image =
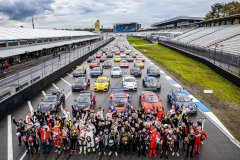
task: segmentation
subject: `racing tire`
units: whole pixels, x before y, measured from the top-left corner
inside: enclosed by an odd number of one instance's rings
[[[65,103],[65,98],[61,98],[61,102],[64,103]]]

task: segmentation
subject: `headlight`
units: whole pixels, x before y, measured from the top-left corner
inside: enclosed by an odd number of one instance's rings
[[[95,87],[97,87],[96,84]]]
[[[135,86],[137,86],[137,83],[135,83]]]
[[[104,86],[107,87],[107,85]]]

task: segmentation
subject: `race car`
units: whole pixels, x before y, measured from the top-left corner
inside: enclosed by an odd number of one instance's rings
[[[89,79],[86,77],[80,77],[82,78],[77,78],[76,80],[73,84],[72,86],[71,84],[72,91],[81,90],[87,90],[87,87],[90,86],[90,79]]]
[[[93,109],[93,107],[94,107],[96,103],[95,99],[95,95],[94,92],[90,91],[81,91],[77,99],[75,101],[74,99],[75,103],[73,104],[73,108],[76,108],[77,107],[79,111],[83,111],[85,109],[83,108],[89,109]]]
[[[161,83],[160,85],[159,80],[156,80],[156,78],[151,76],[147,76],[145,77],[144,77],[142,82],[144,87],[146,87],[146,90],[153,91],[160,91],[161,89]]]
[[[140,102],[141,106],[144,110],[144,115],[149,109],[151,113],[154,112],[158,111],[161,108],[161,106],[164,112],[164,107],[161,102],[162,100],[163,99],[159,99],[158,95],[156,93],[149,91],[144,91],[140,96]]]
[[[95,81],[94,90],[95,91],[100,91],[98,90],[104,91],[108,91],[110,83],[110,79],[107,77],[97,77],[99,78]]]
[[[160,77],[160,72],[158,68],[156,67],[149,67],[147,70],[147,74],[151,76]]]
[[[73,71],[72,76],[75,77],[81,77],[86,75],[86,66],[77,66],[76,70]]]
[[[89,65],[90,68],[98,67],[100,64],[101,63],[97,60],[93,60]]]
[[[100,58],[104,55],[100,52],[97,52],[96,54],[96,58]]]
[[[120,49],[120,52],[124,52],[125,50],[124,46],[123,48],[122,46]]]
[[[177,111],[181,113],[182,111],[182,107],[186,105],[188,106],[189,110],[190,111],[186,114],[193,114],[197,115],[198,106],[197,108],[197,106],[187,94],[187,93],[184,92],[184,89],[177,88],[173,88],[168,95],[169,102],[176,107]]]
[[[128,55],[127,57],[126,55],[126,60],[129,62],[133,62],[133,58],[132,57]]]
[[[95,56],[90,56],[87,60],[88,63],[90,63],[97,58],[93,57]]]
[[[126,50],[125,53],[127,55],[129,55],[131,52],[131,50]]]
[[[122,81],[123,85],[123,88],[127,88],[133,90],[137,90],[137,81],[134,77],[130,75],[125,75],[127,76],[124,76]]]
[[[91,70],[90,75],[91,77],[96,76],[102,76],[103,72],[103,69],[100,67],[95,67]]]
[[[110,96],[110,100],[109,109],[111,109],[112,112],[115,111],[119,110],[121,112],[128,112],[128,108],[129,109],[131,105],[130,101],[131,103],[130,95],[129,95],[122,91],[117,91]]]
[[[142,60],[140,61],[145,62],[145,60],[144,56],[138,55],[137,57],[136,55],[136,60]]]
[[[111,77],[122,77],[122,71],[120,67],[113,67],[111,70]]]
[[[108,53],[107,58],[113,58],[113,54],[112,53]]]
[[[142,74],[141,69],[142,68],[133,66],[130,70],[130,74],[135,76],[135,77],[143,75]]]
[[[126,54],[125,53],[121,53],[120,56],[122,58],[126,58]]]
[[[123,68],[128,68],[129,66],[128,61],[124,60],[121,60],[120,63],[120,67]]]
[[[134,66],[141,67],[139,68],[144,68],[144,63],[140,60],[138,60],[134,62]]]
[[[50,111],[51,114],[54,115],[55,115],[58,110],[60,105],[64,103],[65,103],[65,95],[63,93],[64,90],[62,89],[51,89],[50,88],[49,93],[46,94],[42,100],[41,103],[38,104],[37,111],[39,112],[46,113]]]
[[[136,54],[134,55],[138,55],[138,51],[132,51]]]
[[[116,55],[120,55],[120,51],[116,51],[115,54]]]
[[[104,62],[107,58],[106,56],[102,56],[100,59],[100,62]]]
[[[115,56],[114,58],[114,62],[120,62],[121,61],[121,57],[119,56]]]
[[[132,58],[136,58],[136,54],[132,52],[131,54],[130,52],[130,56],[132,56]]]
[[[106,61],[104,61],[102,66],[104,70],[105,69],[110,68],[112,67],[112,63],[108,60]]]

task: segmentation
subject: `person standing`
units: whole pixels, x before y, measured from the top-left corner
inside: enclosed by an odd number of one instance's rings
[[[147,143],[148,139],[148,134],[146,133],[146,129],[144,126],[143,129],[139,136],[139,139],[140,147],[138,151],[138,157],[140,157],[140,153],[142,149],[143,156],[146,156],[145,153]]]
[[[110,149],[109,155],[111,155],[113,151],[113,147],[114,148],[116,156],[118,155],[117,152],[117,147],[116,143],[117,137],[116,133],[114,133],[114,128],[111,128],[111,131],[108,136]]]
[[[43,155],[47,150],[47,155],[49,152],[49,146],[47,145],[47,141],[48,142],[50,138],[50,134],[49,133],[46,129],[47,128],[40,129],[40,125],[38,131],[39,132],[41,136],[41,140],[43,148]]]
[[[160,136],[159,132],[158,132],[156,127],[154,127],[153,132],[151,134],[150,149],[150,158],[152,156],[152,152],[155,158],[156,156],[156,149],[157,145],[156,140],[158,137],[160,140]]]
[[[132,145],[132,152],[133,150],[132,155],[134,155],[137,142],[137,140],[139,136],[137,132],[136,132],[134,127],[132,127],[130,132],[130,136],[129,147],[128,149],[130,149]]]
[[[86,141],[85,140],[86,136],[86,132],[85,127],[83,124],[80,129],[80,126],[78,126],[79,130],[79,146],[80,150],[79,154],[83,153],[82,152],[82,147],[84,150],[84,154],[86,154]]]
[[[22,122],[22,119],[19,119],[19,122],[17,122],[15,121],[15,117],[13,117],[13,122],[16,126],[17,134],[19,142],[19,147],[21,145],[21,141],[22,131],[24,130],[25,126]]]
[[[71,150],[71,154],[73,154],[73,150],[75,155],[76,153],[76,144],[78,135],[78,131],[74,125],[73,124],[71,131],[70,132],[70,136]]]
[[[196,135],[193,133],[195,133],[193,129],[192,130],[191,128],[190,133],[185,139],[186,139],[185,142],[186,144],[187,142],[187,151],[186,158],[188,158],[189,152],[190,150],[190,157],[193,158],[193,154],[194,146],[196,138]],[[190,149],[191,147],[191,151]]]
[[[200,154],[199,150],[200,150],[201,141],[202,141],[208,138],[206,133],[202,131],[202,127],[200,126],[199,125],[197,130],[195,127],[195,125],[193,122],[193,129],[194,129],[196,134],[201,135],[197,137],[195,141],[194,148],[193,154],[194,152],[195,154],[195,150],[197,147],[197,153]]]
[[[8,69],[8,62],[6,60],[5,63],[6,69]]]
[[[95,153],[94,140],[93,135],[93,131],[89,129],[91,128],[89,127],[87,128],[86,137],[87,146],[88,152],[88,156],[90,153],[91,149],[89,148],[92,148],[93,153]]]

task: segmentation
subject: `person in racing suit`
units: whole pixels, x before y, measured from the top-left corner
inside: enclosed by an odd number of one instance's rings
[[[185,136],[186,138],[188,134],[187,127],[184,122],[182,122],[182,126],[179,126],[181,134],[181,140],[183,143],[183,149],[185,152],[185,143],[184,142]]]
[[[190,150],[190,157],[193,158],[193,153],[195,141],[197,137],[194,133],[195,133],[193,129],[191,129],[190,132],[190,134],[188,135],[186,139],[188,140],[184,142],[187,143],[187,152],[186,157],[187,159],[189,154],[189,150]],[[198,136],[200,136],[199,134]],[[191,151],[190,149],[191,148]]]
[[[117,152],[117,144],[116,146],[117,140],[117,136],[115,132],[114,134],[114,128],[111,128],[111,132],[109,133],[108,138],[109,142],[112,141],[113,143],[112,145],[111,143],[109,155],[111,155],[113,151],[113,147],[114,148],[116,156],[118,155]],[[109,144],[110,146],[110,143]]]
[[[22,134],[22,140],[25,144],[27,150],[26,154],[30,153],[29,152],[28,138],[27,140],[28,136],[28,129],[26,126],[22,132],[21,130]]]
[[[93,123],[92,122],[91,118],[89,121],[88,119],[88,122],[86,126],[87,128],[91,128],[90,129],[93,133],[95,136],[96,130],[96,129]]]
[[[61,151],[60,150],[60,140],[59,142],[60,134],[60,130],[57,126],[56,124],[54,127],[54,130],[51,126],[50,128],[52,132],[52,138],[53,138],[56,149],[55,152],[58,152],[59,155]]]
[[[132,145],[132,155],[134,155],[137,142],[137,140],[139,136],[140,135],[136,132],[134,127],[132,127],[130,133],[129,148],[128,149],[129,151]]]
[[[93,131],[89,129],[91,128],[89,127],[88,126],[87,131],[85,136],[86,138],[85,137],[87,145],[88,153],[89,155],[91,150],[90,147],[91,147],[93,152],[95,153],[94,140],[93,135]]]
[[[74,125],[73,124],[71,131],[70,132],[70,136],[71,150],[71,154],[73,154],[73,150],[75,155],[76,153],[76,144],[78,135],[78,131]]]
[[[162,158],[165,152],[165,156],[168,160],[168,153],[169,147],[169,143],[168,139],[172,138],[171,137],[170,133],[168,133],[168,128],[166,128],[164,132],[163,128],[161,134],[162,139],[162,143],[161,154],[160,158]]]
[[[69,139],[69,130],[64,124],[62,131],[61,130],[61,134],[63,141],[63,146],[64,150],[63,153],[65,153],[67,149],[69,153],[68,137]]]
[[[140,132],[139,137],[139,147],[140,145],[138,152],[138,157],[140,157],[140,153],[142,149],[143,156],[147,156],[145,154],[146,146],[148,142],[149,138],[148,134],[146,133],[146,129],[144,126],[142,132]]]
[[[193,151],[194,149],[193,153],[195,153],[195,149],[197,148],[197,153],[200,154],[199,149],[200,151],[200,147],[201,141],[202,141],[208,138],[206,133],[201,130],[201,126],[198,126],[198,129],[195,128],[195,124],[193,122],[193,129],[194,129],[196,134],[201,135],[197,137],[195,141],[194,147]]]
[[[38,136],[36,131],[35,128],[36,127],[33,127],[28,131],[27,136],[27,137],[32,136],[33,138],[33,143],[34,147],[36,150],[36,152],[37,150],[39,154],[40,152],[40,150],[38,141],[37,136]]]
[[[112,125],[112,121],[109,117],[105,122],[104,131],[105,136],[105,140],[104,144],[105,142],[105,146],[107,149],[108,141],[108,135],[110,131]]]
[[[157,148],[156,138],[160,138],[160,136],[159,132],[158,132],[156,127],[155,126],[152,132],[151,130],[151,134],[150,147],[150,157],[152,156],[152,152],[155,158],[156,156],[156,146]]]
[[[80,129],[79,127],[79,147],[80,151],[79,154],[83,153],[82,152],[82,147],[84,150],[84,154],[86,154],[86,140],[85,142],[86,134],[86,130],[84,125],[82,125]]]
[[[172,145],[174,145],[174,149],[172,155],[173,157],[176,152],[177,156],[179,156],[179,154],[180,148],[179,150],[180,146],[181,132],[178,126],[175,131],[174,131],[172,135],[174,144]]]
[[[123,126],[121,129],[121,132],[119,132],[119,142],[120,140],[119,154],[121,154],[122,148],[123,146],[125,157],[127,153],[127,143],[129,142],[129,138],[127,132],[126,134],[125,129]]]
[[[21,141],[22,131],[24,130],[25,126],[22,122],[22,119],[19,119],[19,122],[17,122],[15,121],[15,117],[13,117],[13,123],[16,125],[16,129],[18,134],[19,145],[21,145]]]

